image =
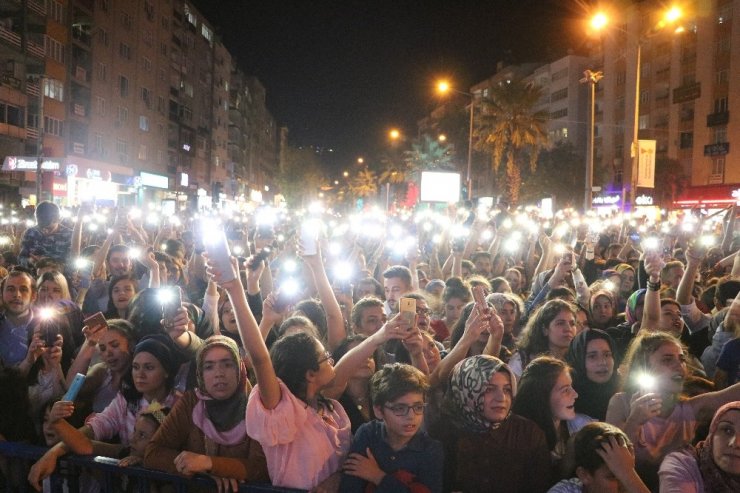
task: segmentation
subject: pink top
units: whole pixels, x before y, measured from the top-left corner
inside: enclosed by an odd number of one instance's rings
[[[246,410],[247,434],[261,444],[266,456],[268,470],[273,486],[311,490],[340,468],[349,450],[351,438],[351,426],[349,418],[340,403],[335,400],[331,400],[334,410],[320,415],[315,410],[293,395],[280,380],[281,399],[276,407],[271,410],[265,408],[258,393],[259,385],[255,386],[251,393]]]
[[[135,422],[140,412],[148,408],[150,403],[145,399],[141,398],[136,412],[131,412],[128,408],[126,400],[119,391],[111,402],[102,412],[91,414],[86,420],[85,424],[91,427],[93,431],[95,440],[102,441],[107,441],[118,435],[122,445],[128,446],[131,435],[132,437]],[[173,391],[166,398],[162,406],[172,408],[180,395]]]

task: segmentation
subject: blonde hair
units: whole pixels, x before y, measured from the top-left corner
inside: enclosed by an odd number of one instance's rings
[[[622,387],[625,392],[631,394],[639,390],[637,380],[639,375],[645,373],[652,373],[649,360],[651,355],[664,345],[669,344],[673,344],[686,351],[680,340],[669,333],[660,331],[654,331],[640,334],[634,339],[630,345],[623,364],[626,369],[622,383]]]
[[[36,283],[37,293],[39,292],[41,287],[44,282],[51,281],[57,284],[61,288],[62,292],[62,299],[67,300],[71,300],[71,296],[67,281],[63,274],[55,270],[46,272],[39,277]]]

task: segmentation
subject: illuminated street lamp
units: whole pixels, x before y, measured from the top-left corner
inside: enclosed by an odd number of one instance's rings
[[[363,164],[364,162],[364,158],[362,157],[358,157],[357,159],[357,163],[359,164]]]
[[[347,178],[349,176],[349,172],[347,171],[343,171],[343,177]]]
[[[579,83],[588,83],[590,86],[590,95],[591,99],[590,112],[590,122],[586,169],[585,182],[584,207],[584,213],[591,209],[592,205],[593,183],[594,151],[595,129],[595,87],[598,82],[603,76],[603,72],[598,71],[584,70],[584,78],[580,79]]]
[[[390,130],[388,135],[391,140],[398,140],[400,137],[400,131],[394,128]]]
[[[641,71],[641,57],[642,43],[648,39],[655,35],[669,25],[673,24],[683,16],[683,11],[678,7],[674,6],[665,11],[660,21],[651,29],[638,37],[636,45],[634,110],[633,133],[633,138],[631,148],[631,152],[630,197],[630,203],[634,209],[637,194],[637,188],[639,164],[639,115],[640,93]],[[600,31],[606,28],[609,23],[609,19],[605,14],[600,12],[593,17],[590,22],[591,27],[596,31]],[[623,184],[623,198],[626,198],[626,191]],[[681,32],[684,30],[679,27],[674,32]],[[623,29],[617,28],[621,30],[626,33]]]
[[[473,129],[474,123],[474,95],[470,93],[461,91],[455,89],[445,80],[440,80],[436,85],[438,93],[443,95],[452,92],[466,96],[470,98],[470,111],[468,145],[467,168],[466,182],[467,190],[467,199],[472,200],[472,175],[471,171],[472,159]]]
[[[447,138],[448,137],[444,134],[440,134],[438,137],[438,141],[443,143],[446,142]]]

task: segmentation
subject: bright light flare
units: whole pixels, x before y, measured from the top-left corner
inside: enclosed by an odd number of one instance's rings
[[[444,94],[450,91],[451,87],[449,82],[446,80],[439,80],[436,87],[438,92],[441,94]]]
[[[637,376],[637,383],[639,387],[643,390],[648,391],[655,390],[656,380],[654,376],[644,373]]]
[[[605,28],[609,21],[609,20],[606,14],[602,12],[597,12],[592,18],[590,22],[591,28],[597,31],[599,31]]]

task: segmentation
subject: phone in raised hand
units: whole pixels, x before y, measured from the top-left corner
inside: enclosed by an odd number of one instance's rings
[[[414,323],[416,314],[416,299],[410,298],[402,297],[399,302],[399,311],[403,319],[412,327]]]
[[[84,383],[85,379],[85,375],[81,373],[77,373],[65,395],[62,398],[63,401],[68,401],[73,402],[76,398]]]

